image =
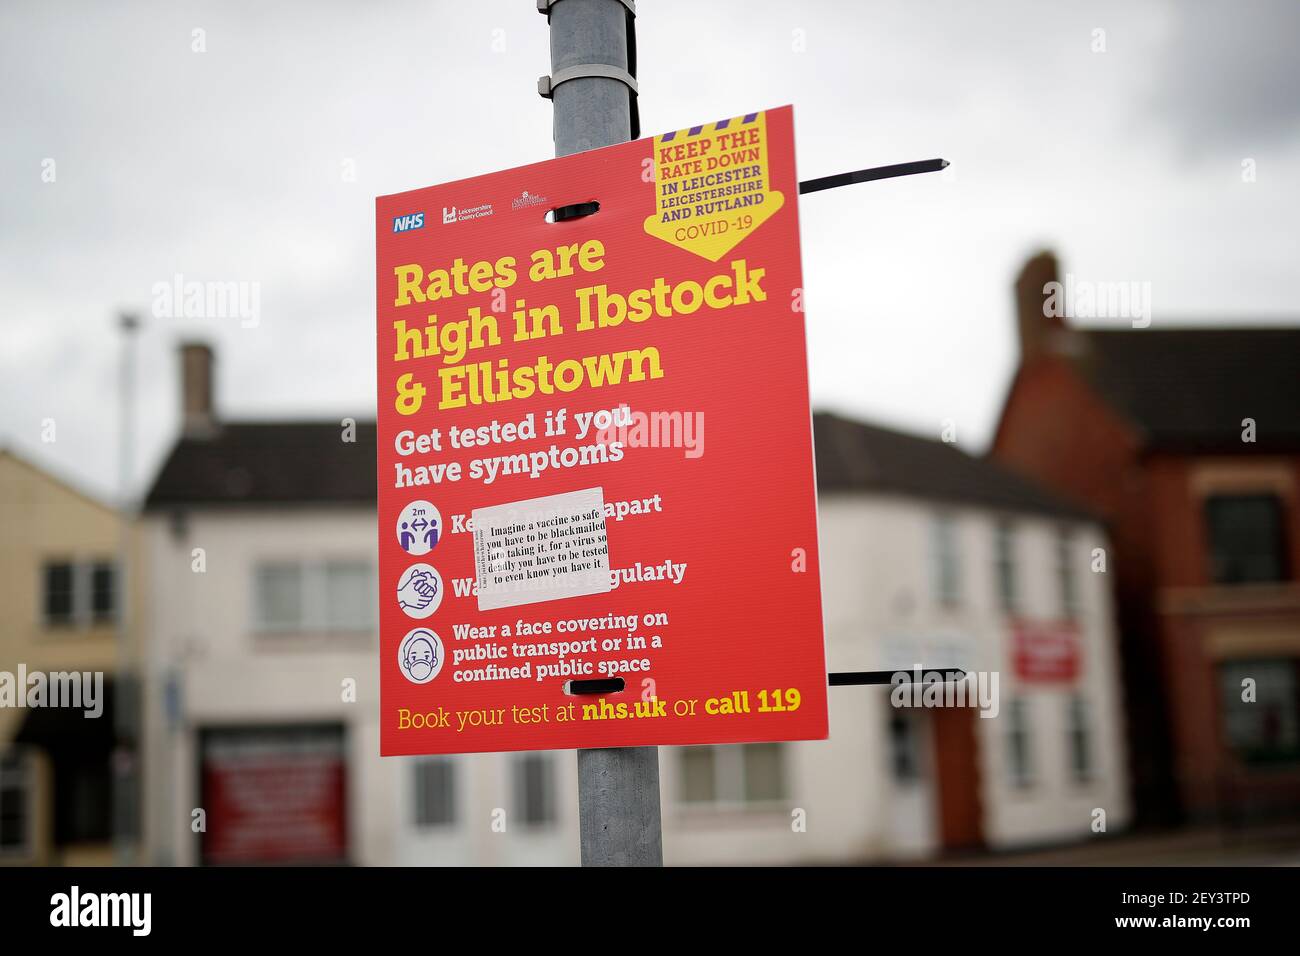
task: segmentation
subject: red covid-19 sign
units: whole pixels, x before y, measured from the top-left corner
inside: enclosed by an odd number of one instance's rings
[[[385,755],[820,739],[827,735],[827,702],[791,110],[787,106],[462,181],[377,198],[377,323],[381,749]]]

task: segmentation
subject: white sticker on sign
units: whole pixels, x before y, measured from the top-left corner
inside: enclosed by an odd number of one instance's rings
[[[611,590],[608,549],[602,487],[476,509],[472,513],[479,611],[485,611],[570,597],[604,593]]]

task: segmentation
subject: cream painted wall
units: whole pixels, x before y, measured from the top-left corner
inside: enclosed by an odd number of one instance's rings
[[[413,774],[418,758],[378,758],[376,639],[372,633],[348,639],[306,635],[290,641],[257,637],[252,628],[252,569],[260,558],[305,556],[375,557],[374,517],[367,511],[315,509],[192,513],[179,537],[165,515],[147,519],[154,676],[150,706],[149,819],[151,842],[163,858],[191,864],[196,844],[188,823],[196,800],[196,729],[208,724],[333,720],[346,724],[352,797],[350,826],[357,863],[409,865],[448,864],[512,865],[577,863],[576,759],[572,751],[553,753],[557,822],[533,831],[514,825],[509,754],[455,757],[458,821],[450,827],[414,827]],[[668,864],[842,862],[913,857],[933,853],[938,842],[932,775],[910,784],[895,782],[888,763],[888,688],[842,687],[831,690],[831,739],[787,745],[788,798],[778,806],[752,810],[702,808],[681,803],[680,750],[660,749],[665,858]],[[954,508],[962,556],[964,596],[954,611],[938,606],[931,582],[931,525],[937,506],[907,497],[824,496],[819,521],[829,670],[881,669],[920,663],[999,670],[1003,705],[1015,686],[992,568],[994,514],[978,509]],[[1106,807],[1112,833],[1128,820],[1112,610],[1105,575],[1080,575],[1085,658],[1082,687],[1092,700],[1098,773],[1087,787],[1067,783],[1063,688],[1028,688],[1041,775],[1033,789],[1017,792],[1006,779],[1004,719],[978,719],[986,837],[993,848],[1085,837],[1092,807]],[[1055,612],[1052,520],[1015,515],[1025,612],[1048,616]],[[169,730],[158,689],[169,672],[180,676],[184,712],[179,725]],[[1099,528],[1078,524],[1075,546],[1081,560],[1104,541]],[[339,682],[350,675],[358,681],[358,703],[342,704]],[[195,547],[205,548],[206,573],[191,571]],[[806,814],[806,833],[790,827],[795,809]],[[493,830],[496,809],[507,810],[506,832]]]
[[[0,450],[0,670],[15,674],[21,664],[29,671],[103,671],[107,682],[118,669],[119,649],[116,624],[85,626],[49,626],[44,622],[43,595],[45,562],[67,560],[82,561],[105,560],[118,563],[120,525],[118,512],[9,452]],[[33,774],[37,837],[34,856],[21,862],[55,862],[50,841],[52,813],[52,779],[44,756],[32,755],[40,770]],[[28,711],[20,708],[0,708],[0,748],[19,731]],[[103,861],[108,847],[97,844],[68,848],[68,862]],[[107,714],[97,719],[113,719]]]
[[[191,865],[197,859],[197,838],[191,829],[192,811],[200,806],[197,777],[198,733],[204,727],[322,722],[343,724],[348,770],[349,845],[356,862],[373,865],[393,862],[395,835],[391,812],[394,770],[378,757],[378,668],[376,632],[263,636],[254,629],[254,569],[261,560],[339,558],[376,564],[374,515],[363,509],[207,511],[190,514],[179,533],[170,515],[149,515],[144,519],[151,599],[147,626],[151,645],[147,714],[147,834],[151,854],[160,861]],[[175,686],[181,712],[170,720],[167,684]],[[356,703],[343,701],[343,680],[356,681]],[[201,549],[203,571],[196,571],[196,549]]]
[[[375,518],[367,509],[208,510],[189,514],[179,535],[169,515],[150,515],[145,521],[152,599],[149,619],[152,671],[148,710],[148,833],[154,859],[186,865],[197,861],[197,839],[190,827],[192,810],[200,805],[196,775],[199,728],[220,725],[341,721],[345,725],[349,788],[349,836],[354,862],[371,865],[557,864],[577,862],[576,760],[572,751],[553,754],[557,823],[532,829],[515,824],[509,765],[512,755],[476,755],[456,757],[459,822],[451,829],[414,827],[413,768],[418,758],[379,757],[377,634],[260,636],[253,629],[253,571],[260,560],[347,558],[376,562]],[[180,687],[181,720],[169,723],[163,687],[170,678]],[[357,703],[342,702],[341,681],[356,679]],[[493,810],[506,810],[506,832],[493,830]],[[202,548],[207,571],[194,572],[195,548]]]
[[[0,669],[13,671],[20,661],[31,670],[116,670],[118,655],[116,626],[48,627],[42,618],[43,568],[46,561],[103,559],[117,563],[120,527],[117,511],[78,492],[8,452],[0,451],[0,608]],[[0,710],[0,740],[9,737],[9,726],[23,712]]]
[[[889,669],[917,664],[999,671],[1002,715],[1009,695],[1023,691],[1030,700],[1032,743],[1040,772],[1036,784],[1022,792],[1011,784],[1006,765],[1006,719],[977,719],[985,839],[993,849],[1088,838],[1093,808],[1106,808],[1109,833],[1123,828],[1130,819],[1113,610],[1107,576],[1088,571],[1093,547],[1105,547],[1104,535],[1095,524],[1073,522],[1073,551],[1080,591],[1083,668],[1077,689],[1042,684],[1019,688],[1012,669],[1007,625],[998,605],[993,563],[995,512],[960,506],[948,508],[905,496],[825,495],[819,503],[819,522],[829,671]],[[674,750],[661,749],[666,861],[681,864],[744,862],[844,862],[929,855],[939,847],[933,775],[911,785],[896,782],[889,766],[888,688],[840,687],[831,689],[830,741],[788,744],[789,805],[808,809],[807,833],[791,833],[789,812],[685,811],[678,799],[680,757]],[[1054,618],[1059,610],[1054,559],[1055,520],[1012,513],[1024,612],[1031,618]],[[962,572],[962,599],[954,609],[940,605],[933,586],[932,521],[943,510],[955,519]],[[1076,689],[1091,700],[1095,775],[1086,786],[1068,782],[1065,703]],[[929,767],[928,723],[922,714],[922,761]]]

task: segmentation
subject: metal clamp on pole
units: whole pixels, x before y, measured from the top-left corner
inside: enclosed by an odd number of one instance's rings
[[[552,74],[538,78],[537,87],[538,95],[546,99],[553,99],[555,89],[568,81],[582,79],[599,79],[614,80],[624,85],[628,91],[628,115],[630,122],[630,139],[637,139],[640,135],[638,98],[639,90],[636,79],[637,65],[635,30],[636,7],[633,0],[602,0],[606,3],[618,3],[623,7],[625,48],[612,55],[611,59],[622,60],[618,53],[624,53],[626,60],[626,67],[605,61],[571,62],[556,70],[557,52],[552,50]],[[564,0],[537,0],[537,11],[546,15],[553,28],[552,13]],[[578,7],[566,7],[560,15],[560,20],[568,20],[570,16],[585,17],[595,11]],[[570,47],[569,52],[590,58],[592,52],[612,53],[612,50],[587,45],[586,49]],[[561,63],[571,58],[567,57],[558,58]]]
[[[626,85],[634,98],[638,93],[638,87],[635,78],[627,70],[607,64],[597,63],[589,63],[568,67],[558,71],[552,76],[548,75],[540,77],[538,81],[538,93],[542,98],[551,99],[555,88],[569,80],[592,77],[618,80]]]
[[[537,8],[539,13],[547,15],[549,20],[550,12],[551,8],[558,4],[561,0],[537,0]],[[617,0],[626,7],[630,15],[635,16],[636,12],[635,4],[634,0]]]

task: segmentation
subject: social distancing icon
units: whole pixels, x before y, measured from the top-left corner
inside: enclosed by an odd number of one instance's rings
[[[427,501],[417,500],[408,504],[401,512],[398,519],[396,533],[399,545],[408,553],[414,556],[421,556],[430,552],[438,543],[442,534],[442,520],[437,508]]]

